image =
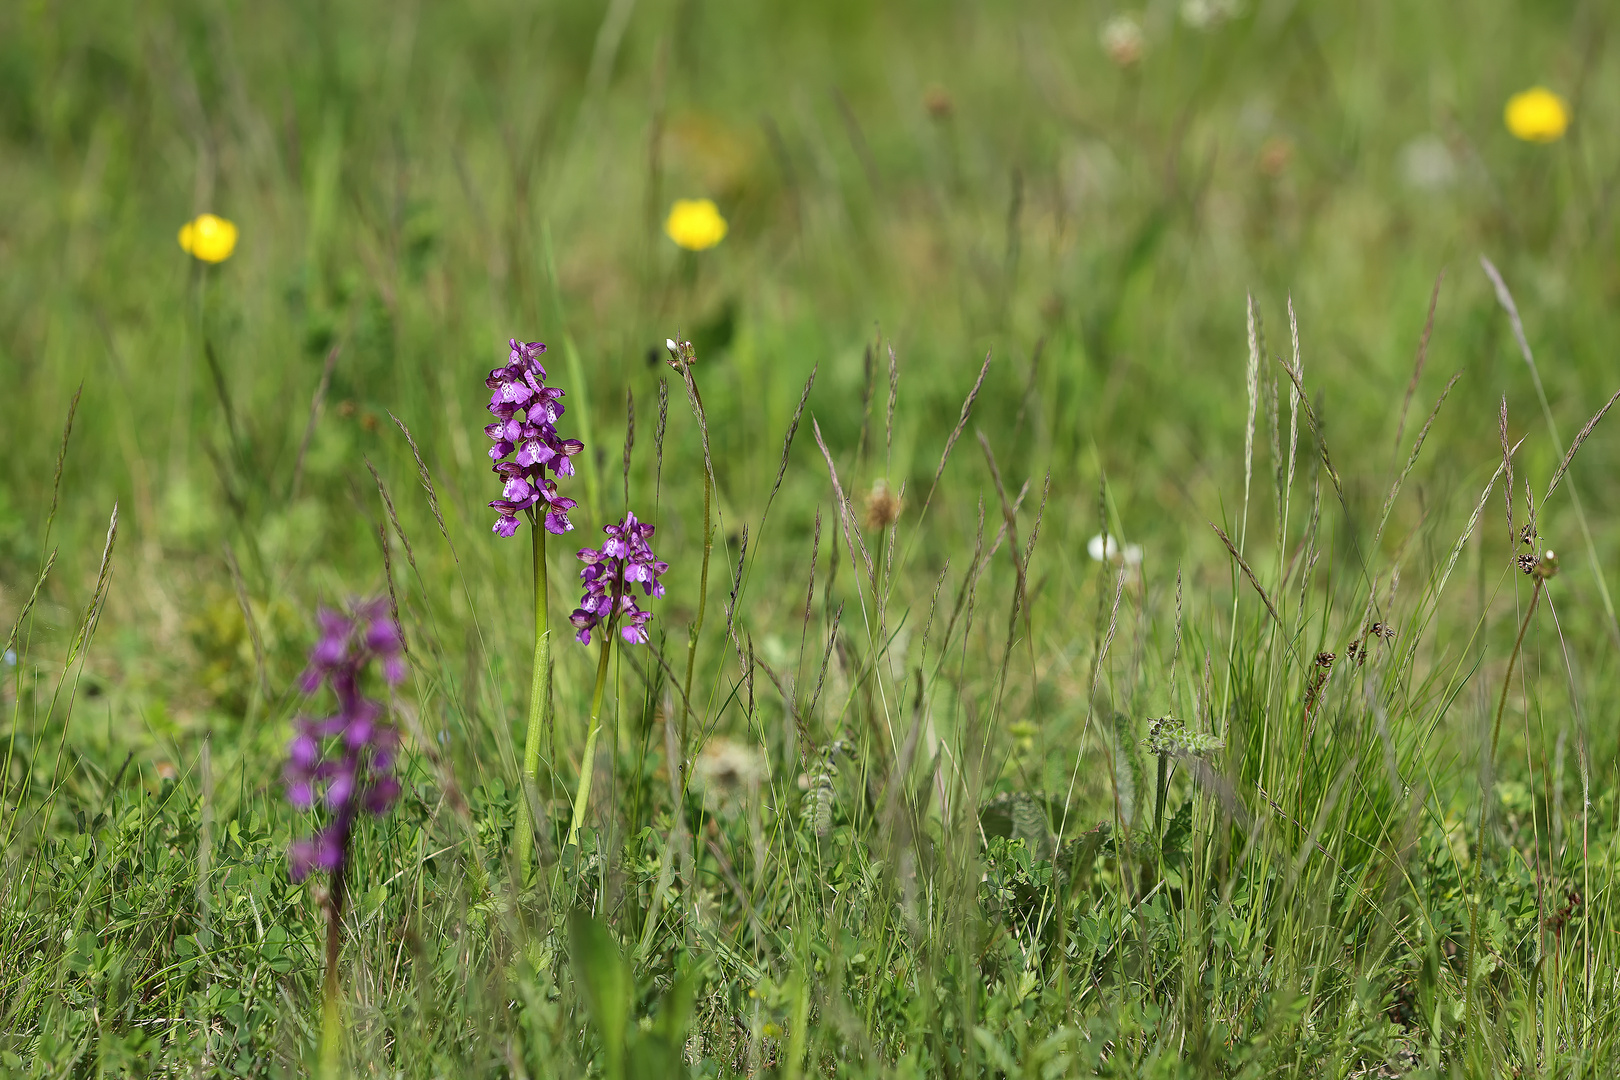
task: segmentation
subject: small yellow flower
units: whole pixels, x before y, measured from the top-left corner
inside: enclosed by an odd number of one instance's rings
[[[204,213],[181,227],[178,239],[183,250],[200,260],[211,263],[221,263],[232,254],[238,237],[238,229],[234,223],[210,213]]]
[[[679,199],[674,202],[665,226],[667,235],[680,247],[693,251],[705,250],[718,244],[726,235],[728,226],[714,202],[708,199]]]
[[[1537,86],[1518,93],[1509,98],[1504,113],[1505,125],[1514,136],[1524,141],[1546,143],[1555,141],[1564,135],[1571,118],[1568,104],[1561,96],[1543,87]]]

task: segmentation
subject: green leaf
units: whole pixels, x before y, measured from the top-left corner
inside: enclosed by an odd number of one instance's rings
[[[577,910],[569,916],[570,962],[602,1039],[606,1075],[613,1080],[624,1077],[625,1038],[630,1008],[630,979],[628,970],[611,935],[602,922]]]
[[[974,1038],[985,1052],[988,1061],[993,1067],[1009,1076],[1017,1076],[1020,1071],[1016,1061],[1001,1043],[994,1033],[981,1026],[976,1026],[973,1030]]]

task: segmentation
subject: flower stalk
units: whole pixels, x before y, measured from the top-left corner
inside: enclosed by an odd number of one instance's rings
[[[535,645],[526,735],[522,765],[522,789],[518,812],[520,881],[526,883],[533,863],[534,853],[539,844],[538,821],[538,775],[542,733],[550,729],[551,699],[551,657],[546,563],[545,559],[546,531],[531,515],[534,604]]]
[[[687,658],[683,686],[683,710],[680,730],[682,755],[688,754],[691,711],[691,698],[697,645],[706,614],[707,585],[713,537],[712,526],[712,477],[706,470],[704,480],[703,549],[701,564],[698,607],[695,619],[689,627]]]
[[[566,845],[570,847],[578,847],[578,834],[584,822],[593,784],[595,755],[600,729],[601,710],[610,662],[613,640],[611,633],[603,637],[591,704],[588,731]]]
[[[706,613],[707,586],[713,542],[712,512],[714,481],[705,411],[693,372],[695,349],[690,341],[666,339],[670,366],[682,377],[688,393],[689,403],[699,424],[704,450],[703,550],[700,573],[698,610],[688,632],[688,653],[683,685],[683,708],[680,729],[681,742],[680,751],[683,757],[688,756],[691,712],[691,698],[697,646]]]
[[[1482,791],[1472,879],[1476,889],[1483,868],[1485,837],[1492,797],[1495,763],[1505,705],[1512,684],[1513,674],[1527,631],[1547,582],[1558,573],[1558,562],[1554,551],[1548,550],[1537,556],[1532,554],[1522,555],[1518,560],[1520,569],[1534,580],[1532,596],[1522,620],[1508,664],[1493,724],[1489,755],[1486,760],[1485,782]],[[1475,1030],[1475,978],[1479,941],[1479,900],[1477,895],[1469,899],[1469,943],[1466,967],[1463,1028],[1465,1033]]]
[[[345,860],[332,872],[327,902],[326,971],[323,986],[323,1016],[320,1055],[320,1067],[323,1080],[338,1080],[341,1074],[342,1012],[339,972],[339,960],[342,938],[342,920],[346,901]]]

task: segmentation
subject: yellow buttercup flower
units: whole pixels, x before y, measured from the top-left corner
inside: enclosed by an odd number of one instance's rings
[[[182,226],[179,232],[179,243],[183,250],[200,260],[211,263],[220,263],[232,255],[238,236],[238,229],[234,223],[210,213],[204,213]]]
[[[680,247],[693,251],[705,250],[718,244],[726,235],[728,226],[714,202],[708,199],[678,199],[674,203],[665,224],[666,234]]]
[[[1543,143],[1555,141],[1563,136],[1571,120],[1569,105],[1561,96],[1543,87],[1537,86],[1513,95],[1506,104],[1504,115],[1506,126],[1515,137],[1525,141]]]

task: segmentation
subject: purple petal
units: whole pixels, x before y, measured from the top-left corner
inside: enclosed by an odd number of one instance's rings
[[[377,781],[367,793],[365,799],[366,809],[374,815],[379,815],[385,812],[399,797],[401,790],[399,782],[392,777],[383,777]]]
[[[374,721],[368,717],[362,717],[350,722],[344,733],[344,741],[346,746],[353,750],[358,749],[370,741],[375,725]]]
[[[401,646],[401,641],[396,627],[390,616],[372,620],[367,630],[366,641],[367,646],[376,652],[386,654],[398,651]]]
[[[355,778],[352,772],[346,771],[340,773],[333,778],[326,792],[326,801],[333,810],[340,810],[347,805],[354,792]]]
[[[320,639],[311,653],[311,660],[315,665],[325,667],[332,667],[342,663],[346,656],[346,637],[335,637],[327,636]]]
[[[296,736],[292,741],[289,747],[289,758],[291,764],[301,770],[307,770],[313,767],[319,759],[319,749],[317,741],[309,732],[305,731]]]
[[[289,847],[289,871],[292,882],[301,882],[308,875],[314,864],[316,852],[315,842],[308,840],[296,840]]]
[[[343,863],[344,847],[335,827],[325,830],[315,838],[314,848],[315,862],[320,868],[330,871],[336,870]]]
[[[518,464],[527,467],[537,464],[543,465],[553,459],[556,455],[554,451],[538,439],[530,439],[522,444],[515,459]]]

